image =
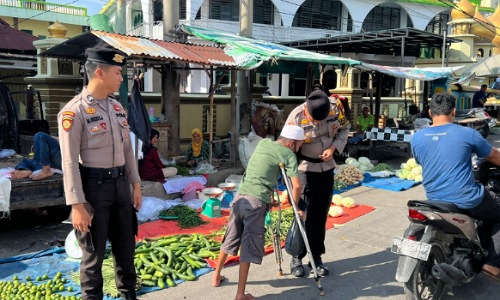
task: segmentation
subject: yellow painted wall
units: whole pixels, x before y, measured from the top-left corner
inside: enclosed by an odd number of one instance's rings
[[[21,19],[17,19],[17,30],[31,30],[34,36],[42,36],[49,37],[49,33],[47,29],[52,23],[45,21],[31,20]],[[62,23],[68,30],[67,37],[70,38],[78,35],[83,32],[83,26],[67,24]],[[1,18],[11,26],[14,24],[14,18],[10,17],[6,17],[2,16]]]

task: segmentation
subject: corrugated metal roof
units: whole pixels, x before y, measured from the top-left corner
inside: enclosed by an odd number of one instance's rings
[[[103,41],[111,46],[124,52],[129,55],[129,59],[143,59],[161,61],[166,61],[171,60],[204,65],[209,65],[229,67],[236,67],[237,65],[233,58],[225,54],[223,50],[217,47],[196,45],[184,43],[168,42],[157,40],[153,40],[145,38],[118,34],[92,30],[75,37],[49,49],[41,54],[42,56],[57,57],[62,57],[83,60],[85,49],[92,47],[100,41]]]
[[[1,19],[0,20],[0,51],[4,52],[22,54],[36,54],[37,51],[33,44],[34,40],[35,42],[39,38],[24,32],[10,27],[8,23]]]

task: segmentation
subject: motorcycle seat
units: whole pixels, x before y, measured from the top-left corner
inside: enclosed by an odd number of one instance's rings
[[[445,201],[427,200],[411,200],[406,204],[409,208],[413,207],[418,208],[428,208],[435,211],[444,212],[454,212],[468,215],[467,211],[463,210],[459,208],[454,204],[450,202]]]

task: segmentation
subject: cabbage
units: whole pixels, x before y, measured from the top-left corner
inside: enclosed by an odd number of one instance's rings
[[[356,204],[353,198],[349,197],[345,197],[342,201],[342,206],[349,208],[352,208],[356,206]]]
[[[368,168],[367,165],[360,164],[358,168],[362,171],[367,171]]]
[[[400,167],[402,169],[406,169],[406,163],[402,163]]]
[[[374,168],[374,165],[371,163],[367,165],[367,170],[370,170]]]
[[[402,169],[400,173],[399,178],[405,180],[403,179],[407,179],[407,178],[410,173],[410,171],[406,169]]]
[[[346,164],[349,165],[356,167],[360,166],[359,165],[359,162],[355,159],[348,161],[346,159]]]
[[[342,207],[338,206],[331,206],[329,210],[329,215],[332,217],[341,217],[339,216],[343,215],[343,211]]]
[[[417,166],[416,160],[414,158],[410,158],[407,162],[407,165],[411,168],[413,168]]]
[[[416,181],[414,182],[422,182],[423,178],[422,179],[422,175],[416,175],[414,180]]]
[[[410,180],[414,180],[416,175],[410,172],[407,176],[407,178],[405,179]]]
[[[338,194],[334,195],[333,195],[332,199],[332,203],[339,206],[342,205],[342,201],[344,197],[340,195],[336,195]]]
[[[419,165],[415,166],[417,167],[412,168],[411,173],[412,174],[417,175],[421,175],[422,173],[422,167]]]
[[[359,157],[358,160],[359,163],[363,165],[367,165],[371,163],[369,159],[366,157]]]
[[[348,157],[345,161],[345,164],[349,165],[354,161],[356,161],[356,159],[352,157]]]
[[[280,198],[282,204],[284,204],[288,203],[288,194],[286,190],[282,192]]]

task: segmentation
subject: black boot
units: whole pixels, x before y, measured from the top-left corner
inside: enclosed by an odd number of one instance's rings
[[[291,274],[296,277],[303,277],[305,276],[305,272],[304,268],[302,264],[302,260],[296,257],[293,257],[291,262],[290,265],[291,270]]]
[[[327,267],[323,264],[321,257],[313,257],[317,272],[319,276],[324,277],[329,275],[329,271]],[[308,266],[312,269],[311,261],[310,263],[309,261]],[[313,273],[313,270],[311,270],[311,273]]]

